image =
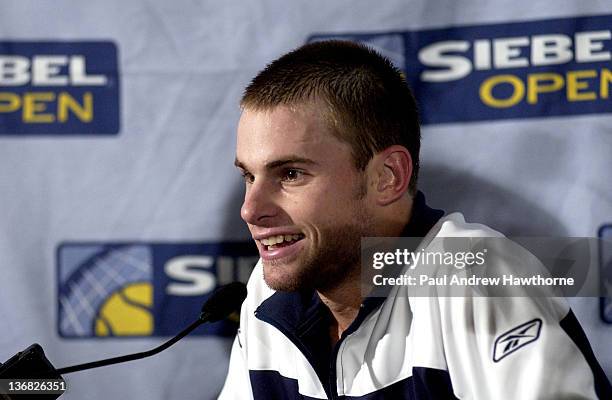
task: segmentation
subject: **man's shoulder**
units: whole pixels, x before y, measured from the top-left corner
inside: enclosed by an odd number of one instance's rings
[[[486,225],[481,223],[467,222],[463,214],[459,212],[454,212],[444,216],[438,222],[432,229],[434,236],[443,237],[504,237],[504,234]]]
[[[521,320],[525,314],[543,316],[544,320],[560,321],[570,311],[567,301],[551,290],[537,287],[507,286],[502,285],[505,277],[540,273],[546,277],[547,270],[538,258],[526,248],[500,232],[484,224],[467,222],[461,213],[456,212],[447,215],[440,219],[423,240],[423,247],[427,253],[463,253],[482,254],[482,264],[474,263],[458,269],[455,265],[416,266],[415,270],[422,268],[429,268],[436,272],[427,272],[432,276],[447,276],[443,288],[436,286],[438,290],[427,296],[420,292],[415,296],[415,289],[405,288],[405,296],[409,298],[412,310],[418,314],[420,308],[424,308],[427,318],[436,318],[447,319],[455,323],[467,320],[478,320],[487,322]],[[467,279],[473,275],[481,280],[473,279],[474,283]],[[493,279],[499,278],[498,284]]]

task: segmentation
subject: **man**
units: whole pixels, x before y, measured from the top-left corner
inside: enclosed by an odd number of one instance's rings
[[[571,311],[557,299],[536,302],[528,299],[448,298],[401,296],[398,289],[384,297],[363,296],[360,277],[360,238],[365,237],[424,237],[424,243],[438,236],[495,236],[499,234],[481,225],[467,224],[459,213],[443,217],[443,212],[426,207],[423,194],[416,190],[419,162],[420,133],[415,101],[400,72],[390,62],[368,48],[347,42],[333,41],[308,44],[272,62],[248,85],[241,103],[243,109],[238,128],[236,165],[246,180],[246,193],[241,211],[262,256],[248,283],[249,294],[242,308],[240,328],[233,346],[228,377],[219,399],[401,399],[480,398],[484,399],[591,398],[608,396],[610,387]],[[537,339],[497,361],[490,355],[499,335],[530,320],[539,321]]]

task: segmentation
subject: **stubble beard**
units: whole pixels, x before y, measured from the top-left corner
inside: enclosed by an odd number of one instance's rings
[[[290,292],[312,290],[323,292],[336,287],[344,281],[350,279],[359,279],[360,274],[361,242],[362,237],[371,235],[372,225],[372,218],[365,206],[361,205],[356,208],[351,222],[340,225],[330,225],[321,230],[321,247],[314,253],[299,255],[296,259],[289,263],[279,260],[264,261],[264,280],[272,290]],[[356,200],[360,200],[364,195],[362,185],[359,185]],[[284,279],[272,279],[272,275],[283,276]]]
[[[354,225],[347,225],[327,230],[325,244],[314,254],[298,258],[290,263],[286,263],[281,260],[264,261],[264,279],[267,285],[273,290],[290,292],[302,290],[312,290],[325,291],[338,285],[344,280],[354,276],[359,272],[360,264],[360,244],[363,234],[361,228]],[[282,276],[283,279],[273,279],[272,276]]]

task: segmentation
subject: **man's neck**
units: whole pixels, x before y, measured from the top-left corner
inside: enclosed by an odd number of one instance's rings
[[[329,309],[333,317],[330,327],[330,338],[332,346],[338,341],[342,334],[356,318],[362,302],[362,296],[359,277],[356,279],[349,279],[332,289],[322,292],[318,290],[318,294],[321,300]]]

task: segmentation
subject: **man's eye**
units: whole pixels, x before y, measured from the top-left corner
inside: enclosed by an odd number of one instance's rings
[[[291,182],[296,180],[302,177],[303,173],[304,172],[294,169],[288,169],[283,172],[283,180]]]
[[[241,172],[241,174],[243,178],[246,183],[253,183],[254,181],[254,177],[251,173],[245,172]]]

